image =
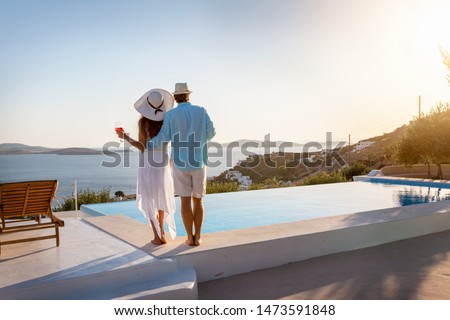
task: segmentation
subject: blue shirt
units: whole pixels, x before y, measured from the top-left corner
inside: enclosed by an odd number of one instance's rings
[[[163,125],[158,135],[147,141],[147,147],[150,151],[155,148],[160,147],[166,142],[172,141],[172,158],[175,166],[183,171],[190,171],[200,169],[207,165],[208,160],[207,151],[207,142],[210,141],[215,134],[215,129],[212,121],[204,108],[187,102],[179,103],[176,108],[169,110],[165,115]]]

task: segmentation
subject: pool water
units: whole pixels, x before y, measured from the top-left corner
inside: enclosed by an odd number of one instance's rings
[[[404,185],[364,182],[341,183],[272,189],[215,194],[208,195],[204,198],[205,214],[202,232],[206,233],[268,225],[336,215],[345,214],[431,202],[450,200],[450,189]],[[138,211],[135,201],[126,201],[100,204],[84,205],[81,210],[93,215],[106,215],[123,214],[142,222],[148,223],[142,214]],[[178,236],[186,235],[180,214],[179,202],[177,198],[177,210],[175,216]]]

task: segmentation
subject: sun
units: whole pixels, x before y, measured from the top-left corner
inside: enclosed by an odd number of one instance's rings
[[[420,42],[428,47],[434,47],[432,55],[435,56],[439,54],[438,47],[440,46],[444,48],[450,49],[450,1],[445,1],[435,0],[433,1],[423,1],[423,6],[420,10],[416,12],[416,23],[414,27]]]

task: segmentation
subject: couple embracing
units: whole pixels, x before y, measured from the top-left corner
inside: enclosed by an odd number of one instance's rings
[[[141,151],[137,183],[136,200],[138,208],[150,222],[154,233],[154,238],[151,242],[156,245],[166,244],[166,240],[164,228],[164,221],[166,221],[171,239],[175,238],[176,228],[174,219],[175,207],[174,195],[178,195],[181,200],[181,213],[183,222],[187,235],[186,245],[197,246],[201,243],[201,231],[204,214],[204,209],[202,200],[206,193],[207,163],[207,143],[215,134],[214,126],[207,112],[203,107],[193,105],[188,101],[191,93],[186,83],[176,83],[173,95],[164,89],[153,89],[143,95],[135,104],[135,108],[142,116],[139,121],[139,139],[135,140],[125,133],[116,130],[119,137],[124,139]],[[169,158],[170,143],[173,150]],[[175,99],[177,106],[173,108]]]

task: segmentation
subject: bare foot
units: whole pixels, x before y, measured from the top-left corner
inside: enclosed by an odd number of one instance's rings
[[[152,240],[151,239],[151,243],[155,245],[159,245],[163,244],[160,239],[156,238]]]
[[[201,237],[196,235],[195,237],[194,235],[194,244],[195,246],[199,246],[202,242],[202,241]]]
[[[195,240],[193,236],[188,236],[188,238],[185,242],[186,244],[190,246],[194,246],[195,244]]]
[[[161,244],[166,244],[167,242],[166,238],[165,240],[165,235],[163,234],[160,240],[161,242]]]

